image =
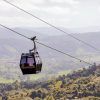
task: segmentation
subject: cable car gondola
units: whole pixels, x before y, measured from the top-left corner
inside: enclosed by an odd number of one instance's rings
[[[38,52],[37,51],[35,42],[36,36],[31,39],[32,40],[34,44],[34,48],[31,50],[29,50],[29,53],[22,53],[20,63],[20,67],[22,71],[22,72],[24,75],[27,74],[36,74],[40,72],[41,72],[42,66],[42,62]]]

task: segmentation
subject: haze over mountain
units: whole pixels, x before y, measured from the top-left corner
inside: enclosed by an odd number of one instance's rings
[[[38,28],[30,27],[15,27],[17,28],[12,28],[15,30],[22,33],[23,34],[28,36],[29,37],[33,37],[35,35],[41,38],[41,37],[48,36],[52,36],[65,34],[53,28],[47,27],[36,27]],[[98,32],[100,32],[100,27],[98,26],[90,26],[88,27],[73,28],[61,28],[61,27],[59,28],[70,34],[74,33],[78,34],[81,33],[85,34],[83,33],[88,33],[95,32],[93,33]],[[20,37],[18,36],[17,35],[13,33],[14,34],[11,34],[12,32],[3,28],[0,28],[0,38],[8,38],[13,37],[11,38],[16,38]],[[7,37],[7,33],[9,36],[9,37]]]
[[[96,62],[99,63],[100,55],[99,57],[98,52],[87,46],[77,41],[65,34],[61,34],[61,33],[51,29],[52,28],[35,28],[31,29],[24,28],[26,29],[17,28],[15,28],[13,29],[29,37],[31,37],[35,35],[37,36],[38,40],[39,41],[45,44],[72,55],[89,62],[92,63]],[[28,52],[28,50],[33,48],[33,43],[30,41],[11,32],[4,29],[0,29],[0,67],[3,68],[3,72],[1,69],[1,76],[10,78],[14,77],[12,78],[18,77],[18,73],[21,77],[22,76],[19,66],[20,56],[22,52]],[[77,61],[62,54],[56,52],[40,45],[38,44],[37,43],[38,50],[42,59],[43,63],[43,69],[41,74],[40,74],[41,76],[50,75],[59,74],[63,72],[68,72],[66,71],[77,69],[81,67],[90,66],[86,64],[79,61]],[[100,32],[87,32],[89,33],[79,34],[75,33],[71,34],[78,38],[83,40],[99,49],[100,47],[100,41],[99,43],[100,36]],[[72,32],[68,29],[63,29],[66,31],[71,33]],[[33,33],[34,31],[39,33]],[[8,69],[9,69],[8,73],[6,73]],[[11,67],[12,65],[12,69]],[[4,74],[5,73],[7,74]]]

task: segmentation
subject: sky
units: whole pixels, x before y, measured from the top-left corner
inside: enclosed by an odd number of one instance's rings
[[[44,20],[58,27],[71,28],[77,28],[93,26],[100,26],[100,0],[7,0],[10,2],[22,8]],[[40,21],[28,15],[6,3],[2,0],[0,0],[0,23],[7,26],[12,27],[47,27],[49,26]]]

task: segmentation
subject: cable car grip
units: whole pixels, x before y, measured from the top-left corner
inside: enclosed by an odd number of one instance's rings
[[[36,36],[35,36],[31,38],[32,42],[33,40],[34,48],[28,51],[31,53],[36,53],[37,49],[36,51],[36,46],[35,39],[36,41]]]

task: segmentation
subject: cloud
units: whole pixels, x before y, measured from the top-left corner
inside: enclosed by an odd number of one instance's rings
[[[59,3],[63,3],[66,4],[64,3],[73,4],[78,4],[79,2],[75,0],[50,0],[50,2]]]
[[[32,5],[35,5],[39,7],[52,7],[56,6],[64,8],[68,7],[66,8],[71,7],[73,7],[79,4],[79,1],[73,0],[42,0],[42,2],[40,3],[34,3],[34,2],[33,0]]]
[[[58,14],[58,15],[62,14],[66,14],[70,13],[70,9],[68,8],[64,9],[66,8],[61,8],[56,6],[54,7],[50,8],[52,7],[46,8],[37,9],[47,13],[54,14]]]
[[[64,17],[72,11],[69,10],[71,9],[67,7],[65,8],[57,6],[56,5],[52,7],[43,6],[39,7],[35,5],[40,4],[41,4],[41,5],[45,3],[45,0],[39,0],[35,1],[29,0],[28,2],[23,0],[11,0],[9,1],[16,5],[30,12],[31,13],[32,13],[37,16],[47,21],[49,21],[57,25],[58,22],[60,24],[62,22],[68,22],[68,18],[66,17]],[[1,8],[5,8],[4,9],[0,9],[0,21],[5,24],[7,25],[14,26],[15,26],[15,27],[19,25],[20,26],[46,26],[45,24],[41,24],[41,22],[37,20],[26,14],[19,10],[4,2],[1,2],[0,5]],[[34,6],[33,4],[34,2]]]
[[[98,0],[95,1],[95,2],[92,0],[58,0],[7,0],[14,4],[20,7],[37,16],[39,16],[38,17],[50,22],[51,24],[53,23],[58,26],[61,25],[63,25],[63,27],[67,26],[68,27],[76,27],[94,25],[95,22],[95,25],[100,25],[99,22],[100,17],[98,16],[100,15],[97,9],[99,10],[100,8],[98,8]],[[8,25],[8,24],[12,26],[21,26],[21,24],[24,28],[24,26],[28,26],[33,25],[33,27],[38,26],[46,26],[48,25],[44,24],[28,15],[17,9],[2,1],[0,3],[0,22],[1,22]],[[28,23],[27,25],[25,24]]]
[[[98,11],[100,12],[100,7],[98,7]]]

